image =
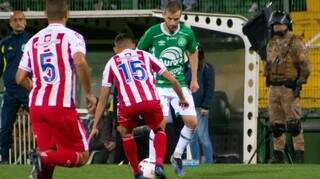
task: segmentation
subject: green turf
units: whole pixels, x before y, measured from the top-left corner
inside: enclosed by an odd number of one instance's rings
[[[190,168],[186,169],[186,174],[184,178],[189,179],[320,179],[320,165],[248,165],[234,164],[226,165],[216,164],[214,165],[201,165],[200,167]],[[130,168],[126,165],[122,166],[110,165],[93,165],[89,166],[85,166],[81,168],[75,168],[71,169],[58,167],[55,171],[54,176],[55,179],[132,179],[133,177],[130,172]],[[0,166],[0,179],[24,179],[28,178],[31,167],[29,166]],[[174,175],[169,165],[166,168],[166,172],[169,179],[177,179],[180,178]]]

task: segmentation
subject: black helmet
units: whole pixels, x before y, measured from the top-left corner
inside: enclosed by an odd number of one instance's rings
[[[278,10],[273,12],[272,13],[269,19],[268,23],[270,28],[274,27],[273,26],[273,25],[278,24],[283,24],[287,25],[288,28],[291,32],[292,30],[292,21],[289,15],[283,11]]]

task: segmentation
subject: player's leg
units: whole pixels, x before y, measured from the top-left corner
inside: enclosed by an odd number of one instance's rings
[[[79,116],[75,109],[63,108],[47,108],[46,118],[48,122],[51,127],[54,138],[56,144],[57,150],[51,151],[42,152],[41,155],[44,163],[54,165],[66,167],[79,167],[85,164],[89,157],[88,147],[88,143],[86,137],[86,133],[82,124],[81,124]]]
[[[135,178],[143,178],[142,173],[139,167],[139,163],[137,153],[137,146],[135,141],[134,138],[132,130],[137,126],[136,123],[138,122],[134,119],[138,119],[138,115],[135,114],[135,110],[134,107],[119,107],[118,112],[118,125],[117,129],[122,137],[122,141],[124,152],[128,160],[129,161],[134,174]]]
[[[168,90],[165,88],[157,88],[157,92],[158,92],[160,98],[160,102],[162,111],[164,117],[162,122],[161,123],[161,128],[165,131],[166,123],[168,119],[170,108],[170,99],[168,96]],[[149,136],[149,157],[150,161],[156,161],[156,155],[154,145],[154,139],[155,135],[153,130],[151,130]]]
[[[196,126],[197,126],[197,121],[196,112],[192,95],[191,96],[191,91],[187,88],[182,88],[185,97],[189,104],[190,105],[186,108],[181,108],[179,105],[179,100],[177,97],[173,99],[171,103],[176,112],[177,110],[181,116],[184,122],[184,126],[181,131],[180,134],[179,139],[174,152],[173,157],[172,155],[171,162],[172,162],[175,169],[175,171],[179,176],[183,176],[184,174],[181,157],[188,144],[189,144],[194,134]]]
[[[144,102],[144,106],[142,106],[143,110],[143,117],[145,120],[147,124],[152,130],[154,133],[154,140],[153,140],[155,151],[155,163],[156,161],[155,174],[158,179],[162,178],[162,179],[166,178],[165,174],[164,173],[164,169],[163,164],[166,151],[166,145],[167,137],[165,131],[161,126],[162,123],[163,125],[163,116],[159,101],[151,101],[149,102]]]
[[[193,161],[194,160],[199,160],[200,162],[200,140],[199,135],[200,131],[199,130],[199,126],[201,125],[201,121],[199,119],[198,125],[190,142],[190,149]],[[199,114],[197,109],[197,114],[199,118]]]
[[[49,151],[55,150],[55,145],[51,127],[45,120],[42,112],[43,112],[41,108],[39,107],[31,107],[29,111],[31,121],[32,125],[31,124],[33,134],[34,134],[37,146],[37,150],[34,150],[30,152],[29,157],[33,166],[33,169],[31,174],[33,179],[51,179],[53,175],[54,170],[54,166],[50,164],[46,163],[44,163],[42,159],[42,155],[45,156],[47,152],[51,152]]]

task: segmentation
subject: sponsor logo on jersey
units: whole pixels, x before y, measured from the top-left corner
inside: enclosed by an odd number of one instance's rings
[[[159,42],[158,40],[158,45],[161,46],[165,46],[166,42],[167,41],[161,40]]]
[[[168,47],[168,48],[162,51],[160,55],[160,59],[162,62],[166,67],[175,66],[179,64],[184,62],[184,57],[182,49],[181,49],[177,47]]]
[[[177,38],[178,37],[172,36],[167,36],[167,40],[176,40]]]

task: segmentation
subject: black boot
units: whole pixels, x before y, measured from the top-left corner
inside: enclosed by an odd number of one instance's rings
[[[304,151],[300,150],[296,150],[295,152],[294,150],[294,163],[299,164],[305,163],[304,162]]]
[[[278,164],[285,163],[284,158],[284,153],[282,151],[274,150],[273,152],[273,156],[269,163]]]

